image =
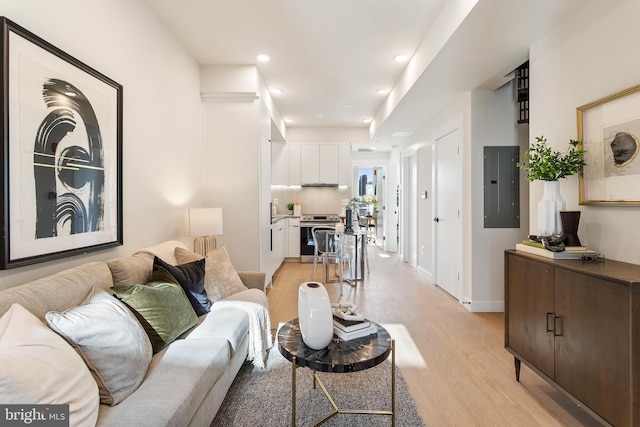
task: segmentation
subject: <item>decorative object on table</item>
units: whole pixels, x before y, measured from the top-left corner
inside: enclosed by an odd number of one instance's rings
[[[345,212],[345,226],[344,233],[347,234],[352,234],[354,231],[352,225],[352,210],[350,209],[346,209]]]
[[[579,211],[560,211],[560,214],[563,232],[565,236],[565,245],[571,247],[580,247],[582,246],[577,233],[578,229],[581,212]]]
[[[288,213],[291,215],[293,214],[294,206],[295,206],[293,202],[291,202],[287,204]]]
[[[3,86],[5,90],[2,103],[3,124],[3,168],[0,198],[4,201],[2,215],[4,222],[0,252],[0,269],[12,268],[122,245],[123,240],[122,211],[122,86],[104,75],[6,18],[1,17],[3,56]]]
[[[358,306],[350,303],[340,302],[342,303],[335,303],[331,305],[333,314],[333,333],[340,338],[346,341],[375,334],[378,328],[358,312]]]
[[[293,211],[293,215],[297,216],[301,216],[301,210],[302,202],[300,201],[296,202],[294,202]]]
[[[558,180],[578,173],[586,163],[583,161],[584,150],[578,148],[579,142],[575,140],[570,140],[568,149],[564,154],[547,146],[547,141],[544,136],[536,137],[536,143],[533,143],[525,153],[525,161],[516,165],[524,170],[529,181],[544,180],[544,193],[538,204],[538,234],[546,236],[562,233],[560,213],[567,205],[560,195],[559,184]]]
[[[217,244],[214,236],[223,234],[222,208],[188,208],[188,219],[189,235],[197,237],[194,240],[194,252],[204,256],[211,251],[216,248]]]
[[[367,206],[367,215],[371,215],[371,216],[375,215],[377,203],[378,202],[377,197],[376,195],[364,195],[363,197],[362,195],[362,200]]]
[[[640,205],[640,187],[639,183],[640,161],[637,156],[640,146],[638,139],[640,135],[640,120],[637,115],[640,110],[640,84],[581,106],[577,108],[577,121],[578,139],[586,153],[584,157],[586,164],[579,175],[580,191],[579,204],[584,205],[603,205],[636,206]]]
[[[315,282],[305,282],[300,285],[298,295],[298,312],[300,328],[304,343],[309,347],[315,350],[319,350],[326,347],[331,342],[333,335],[333,330],[331,304],[326,289],[321,283]]]
[[[361,203],[360,198],[354,197],[348,201],[348,202],[345,206],[345,233],[350,234],[354,232],[353,228],[353,224],[354,220],[353,213],[359,209]],[[357,222],[357,217],[356,220]]]

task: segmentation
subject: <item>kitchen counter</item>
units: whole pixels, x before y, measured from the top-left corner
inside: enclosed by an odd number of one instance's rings
[[[271,222],[273,225],[281,220],[288,218],[300,218],[300,216],[285,214],[287,215],[277,215],[272,217]]]

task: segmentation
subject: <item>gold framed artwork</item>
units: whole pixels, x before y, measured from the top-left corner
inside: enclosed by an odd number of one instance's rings
[[[640,149],[640,84],[576,108],[579,146],[586,151],[584,158],[586,165],[579,175],[580,205],[603,205],[640,206],[640,157],[638,153]]]

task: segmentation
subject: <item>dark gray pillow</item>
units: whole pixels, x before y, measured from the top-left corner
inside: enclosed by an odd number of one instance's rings
[[[211,308],[211,303],[205,290],[205,284],[204,280],[205,274],[205,259],[175,266],[168,264],[155,255],[154,260],[153,269],[154,273],[160,268],[164,269],[175,278],[177,282],[184,290],[194,310],[199,317],[209,312]]]

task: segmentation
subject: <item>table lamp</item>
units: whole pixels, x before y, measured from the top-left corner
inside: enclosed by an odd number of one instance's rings
[[[214,236],[223,234],[222,208],[189,208],[188,213],[189,236],[196,236],[194,240],[194,252],[204,256],[209,252],[216,248],[216,240]]]

